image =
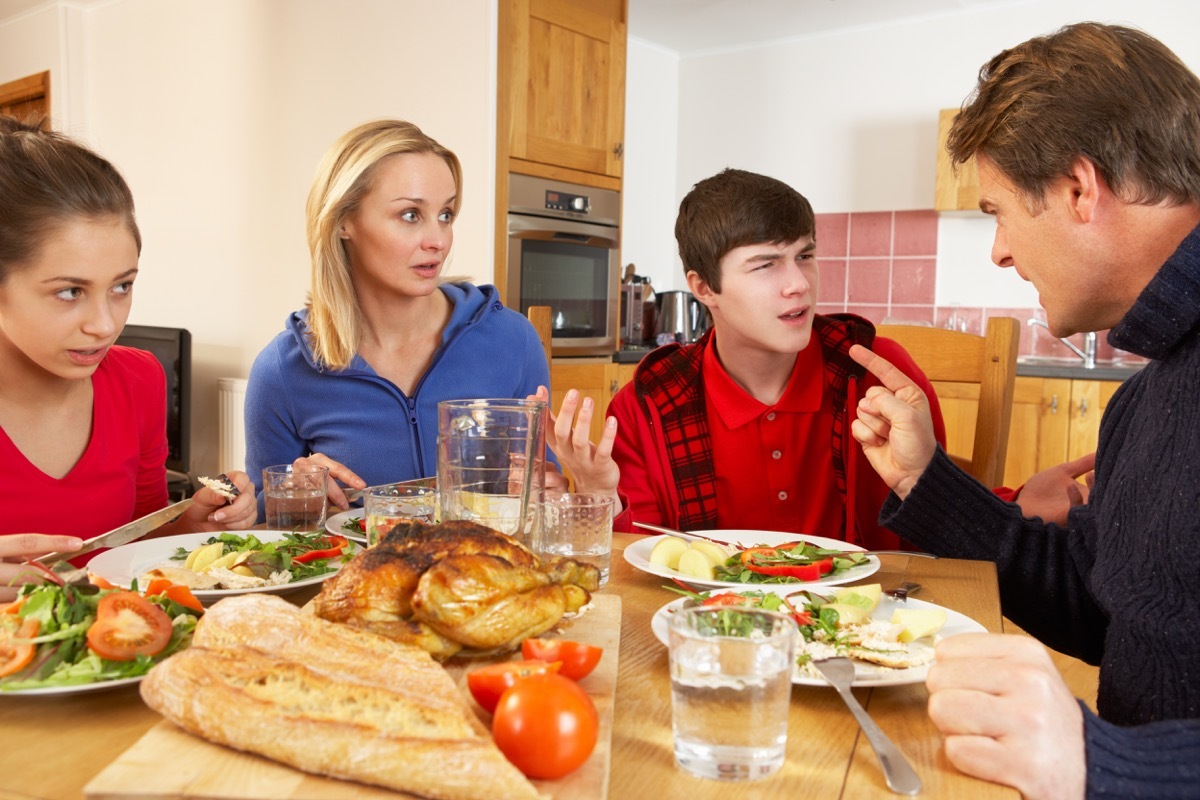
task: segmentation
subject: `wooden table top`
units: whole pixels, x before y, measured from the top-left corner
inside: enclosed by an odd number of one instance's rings
[[[616,534],[608,590],[622,596],[623,613],[609,792],[610,798],[722,798],[852,799],[890,797],[873,752],[846,708],[832,689],[794,686],[785,766],[769,779],[743,783],[716,782],[693,777],[674,766],[667,650],[651,633],[650,619],[656,610],[675,596],[662,589],[663,579],[633,569],[623,560],[622,549],[640,536]],[[141,702],[136,686],[70,696],[0,697],[0,799],[17,800],[24,798],[82,798],[84,785],[162,719]],[[949,765],[941,749],[941,739],[924,711],[928,693],[921,684],[855,691],[879,725],[908,756],[925,785],[921,798],[1018,798],[1014,790],[966,777]],[[919,598],[959,611],[998,633],[1002,627],[994,565],[985,562],[884,556],[882,570],[869,579],[888,586],[907,579],[924,585]],[[307,602],[308,595],[288,598]]]

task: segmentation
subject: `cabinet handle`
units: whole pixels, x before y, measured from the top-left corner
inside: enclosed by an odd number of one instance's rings
[[[614,156],[619,159],[623,156],[623,142],[618,142],[614,147],[613,152]]]
[[[1080,402],[1080,420],[1086,419],[1087,414],[1088,410],[1088,404],[1086,398],[1082,398]]]
[[[1051,399],[1049,407],[1050,413],[1053,415],[1057,414],[1058,406],[1059,403],[1057,394],[1053,394]]]
[[[610,383],[610,394],[615,395],[619,389],[617,380],[613,379]]]

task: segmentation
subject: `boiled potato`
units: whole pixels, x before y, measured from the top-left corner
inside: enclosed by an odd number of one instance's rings
[[[668,536],[659,540],[653,548],[649,559],[650,563],[661,565],[670,569],[677,569],[680,557],[688,548],[688,543],[682,538]]]
[[[185,568],[200,572],[204,571],[223,554],[224,542],[215,542],[195,549],[189,555],[185,563]]]
[[[224,555],[211,562],[205,569],[226,568],[232,568],[238,561],[239,558],[245,554],[235,551]]]
[[[881,583],[849,587],[838,587],[833,591],[837,602],[861,607],[869,614],[875,610],[879,603],[882,595]]]
[[[714,566],[706,554],[696,549],[688,548],[681,555],[676,569],[686,575],[711,581],[714,577]]]
[[[723,565],[730,555],[723,547],[715,543],[706,541],[691,541],[689,547],[691,549],[699,551],[703,553],[707,556],[714,566]]]
[[[231,571],[237,574],[249,577],[255,577],[253,572],[248,566],[240,565],[233,567]]]
[[[903,626],[897,640],[901,642],[909,642],[937,633],[945,625],[947,618],[946,612],[942,609],[936,608],[923,608],[919,609],[896,609],[893,614],[891,622]]]
[[[835,602],[826,604],[823,608],[830,608],[835,609],[838,613],[839,618],[838,623],[841,626],[860,624],[869,619],[869,612],[859,606],[847,604],[843,602]]]

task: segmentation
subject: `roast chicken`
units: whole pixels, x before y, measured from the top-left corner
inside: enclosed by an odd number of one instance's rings
[[[566,615],[583,608],[599,585],[600,573],[595,566],[566,559],[542,560],[510,536],[469,521],[451,521],[432,526],[416,522],[394,526],[375,547],[363,551],[325,582],[313,605],[317,617],[362,628],[402,642],[418,645],[441,661],[456,655],[482,655],[514,649],[525,639],[548,631]]]

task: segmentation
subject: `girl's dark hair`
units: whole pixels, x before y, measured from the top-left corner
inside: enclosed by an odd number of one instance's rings
[[[76,217],[95,218],[117,216],[124,220],[140,251],[141,240],[135,217],[132,195],[127,184],[112,164],[84,146],[61,134],[41,129],[40,123],[28,123],[0,114],[0,282],[4,281],[12,270],[36,257],[41,245],[54,228]]]

